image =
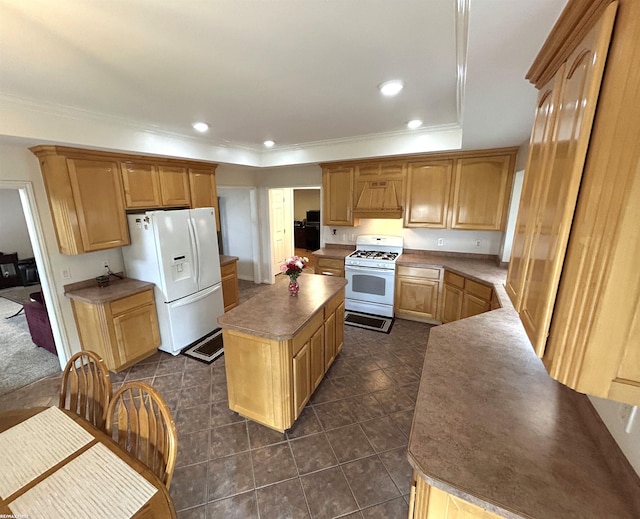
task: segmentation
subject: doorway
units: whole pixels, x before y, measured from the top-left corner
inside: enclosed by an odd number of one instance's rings
[[[280,267],[286,258],[293,255],[293,219],[292,214],[293,204],[292,189],[288,188],[279,188],[275,189],[269,189],[269,211],[270,231],[271,253],[271,264],[272,278],[280,272]]]

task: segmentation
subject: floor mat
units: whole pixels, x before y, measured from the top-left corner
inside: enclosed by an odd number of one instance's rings
[[[220,328],[184,349],[181,353],[186,356],[205,363],[210,364],[224,354],[222,331]]]
[[[368,314],[347,310],[345,313],[345,325],[353,326],[384,333],[390,333],[395,318],[392,318]]]

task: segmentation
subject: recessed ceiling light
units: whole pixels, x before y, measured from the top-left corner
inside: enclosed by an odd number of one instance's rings
[[[210,125],[208,123],[204,122],[194,122],[192,125],[195,130],[199,132],[205,132],[209,129]]]
[[[422,121],[418,119],[412,119],[414,120],[410,120],[407,124],[407,127],[410,129],[415,129],[419,128],[423,125],[423,121]]]
[[[386,96],[395,96],[403,89],[404,85],[403,81],[399,80],[392,80],[381,83],[378,87],[382,94]]]
[[[267,140],[263,143],[265,147],[270,148],[274,146],[275,144],[276,143],[272,140]]]

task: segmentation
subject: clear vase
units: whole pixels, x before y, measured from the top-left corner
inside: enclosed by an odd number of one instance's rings
[[[291,296],[295,296],[298,294],[299,290],[299,284],[296,278],[290,278],[290,282],[288,288],[289,292]]]

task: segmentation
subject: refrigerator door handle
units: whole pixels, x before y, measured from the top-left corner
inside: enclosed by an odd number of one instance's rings
[[[190,305],[200,300],[204,299],[208,297],[213,293],[218,292],[222,288],[221,284],[218,284],[184,298],[176,302],[170,303],[172,308],[178,308]]]
[[[190,237],[191,250],[194,264],[193,275],[195,281],[199,289],[200,281],[200,265],[199,250],[197,238],[197,234],[195,230],[193,218],[189,217],[188,220],[188,225]]]

